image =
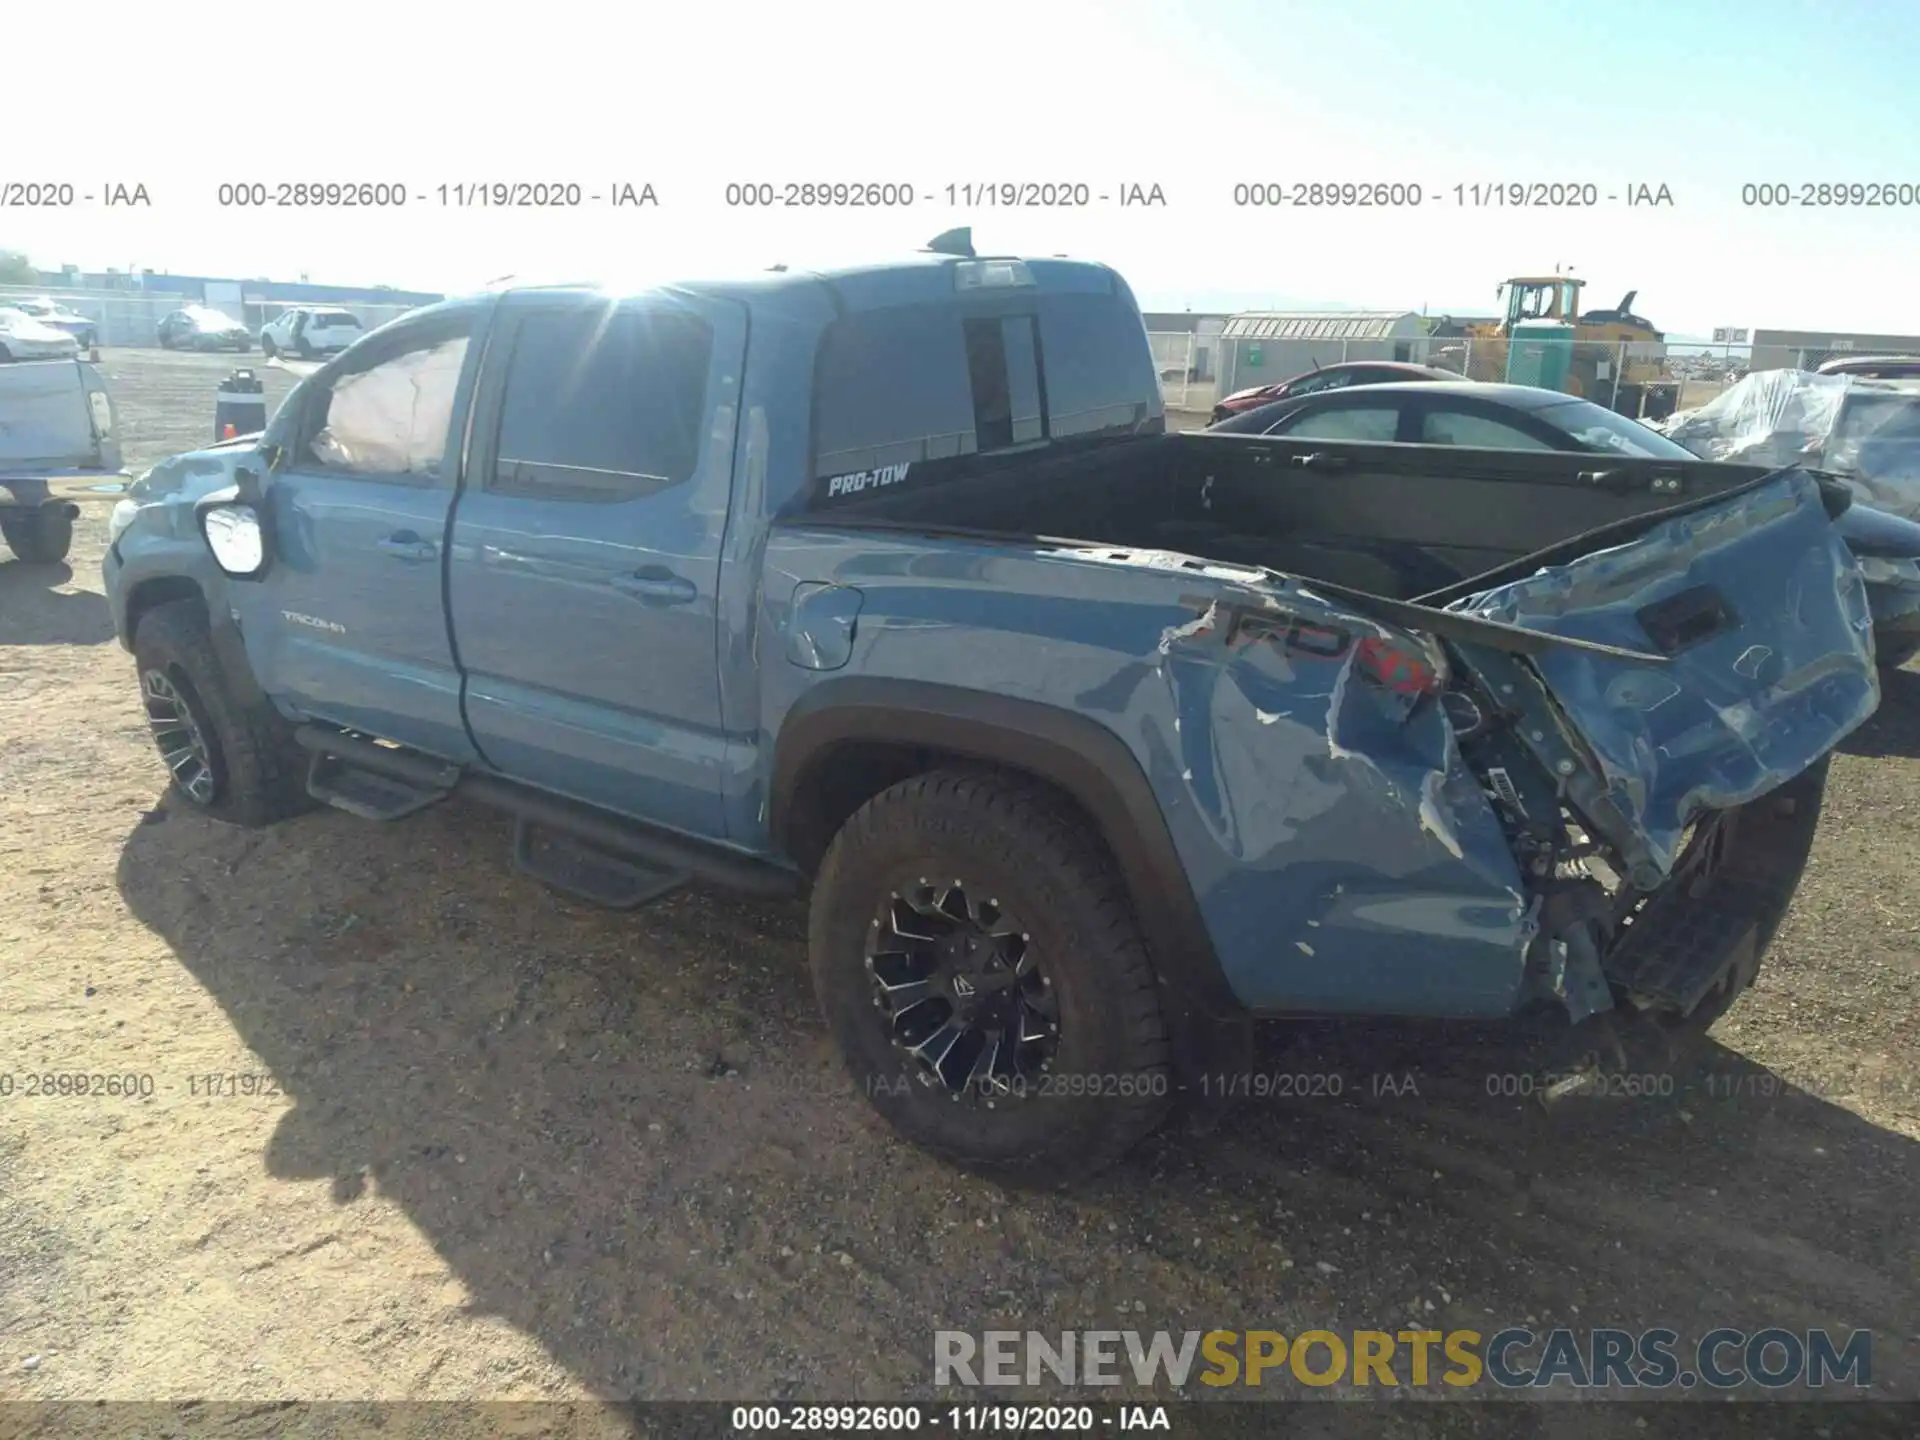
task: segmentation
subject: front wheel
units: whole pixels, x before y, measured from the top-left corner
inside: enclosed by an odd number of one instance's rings
[[[276,344],[270,336],[262,335],[261,340],[261,347],[263,355],[270,360],[277,357],[278,351]]]
[[[73,521],[68,515],[48,509],[16,520],[0,521],[0,534],[19,561],[31,564],[56,564],[64,561],[70,551],[73,534]]]
[[[133,647],[150,733],[168,769],[173,792],[193,808],[228,823],[259,828],[311,807],[304,788],[303,757],[286,723],[265,699],[248,702],[228,679],[213,640],[204,606],[195,599],[159,605],[139,620]]]
[[[1029,782],[988,772],[936,771],[905,780],[867,802],[836,835],[815,881],[809,925],[810,964],[820,1004],[855,1081],[878,1111],[907,1139],[950,1160],[1018,1182],[1060,1184],[1083,1178],[1117,1159],[1161,1122],[1172,1104],[1169,1042],[1150,961],[1121,877],[1083,823]]]

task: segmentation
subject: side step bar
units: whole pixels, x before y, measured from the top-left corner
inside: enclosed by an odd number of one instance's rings
[[[314,757],[308,791],[317,798],[366,818],[393,819],[416,812],[456,791],[515,817],[514,863],[528,875],[585,899],[619,909],[648,903],[695,879],[741,894],[787,899],[802,890],[802,879],[792,871],[489,774],[475,773],[412,751],[384,746],[360,735],[308,723],[295,729],[294,740]]]
[[[413,814],[445,798],[460,778],[457,766],[431,767],[400,751],[388,752],[392,760],[400,763],[389,769],[350,762],[337,755],[316,750],[311,755],[307,784],[309,796],[361,817],[377,821],[392,821]]]

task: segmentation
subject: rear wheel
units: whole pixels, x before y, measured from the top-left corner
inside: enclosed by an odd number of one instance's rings
[[[943,770],[905,780],[866,803],[835,837],[815,882],[810,921],[810,963],[822,1008],[853,1077],[873,1105],[905,1138],[952,1161],[1025,1183],[1070,1183],[1114,1161],[1161,1122],[1171,1104],[1170,1048],[1149,959],[1118,872],[1083,824],[1043,791],[1015,776]]]
[[[31,564],[56,564],[64,561],[70,551],[73,533],[72,518],[56,511],[44,510],[38,513],[15,520],[0,521],[0,531],[8,546],[20,561]]]
[[[151,734],[168,769],[174,793],[193,808],[226,822],[252,827],[267,825],[311,807],[303,783],[303,757],[286,723],[266,701],[243,701],[225,674],[201,602],[186,600],[160,605],[140,619],[133,650]]]

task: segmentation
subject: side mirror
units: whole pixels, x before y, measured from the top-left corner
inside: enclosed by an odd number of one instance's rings
[[[234,579],[256,579],[264,573],[270,562],[268,531],[257,503],[243,496],[241,486],[235,485],[211,493],[197,502],[195,507],[196,521],[216,562],[225,574]]]

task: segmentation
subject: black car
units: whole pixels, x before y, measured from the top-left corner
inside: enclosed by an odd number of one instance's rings
[[[1210,433],[1234,433],[1366,444],[1413,444],[1499,450],[1574,451],[1698,464],[1700,457],[1664,435],[1592,402],[1555,391],[1507,384],[1426,382],[1383,384],[1311,395],[1264,406],[1208,427]],[[1839,528],[1861,565],[1874,618],[1877,650],[1885,665],[1900,665],[1920,651],[1920,524],[1856,503],[1840,519]]]
[[[241,323],[220,312],[202,307],[188,307],[170,313],[158,323],[158,342],[162,349],[250,351],[253,337]]]

